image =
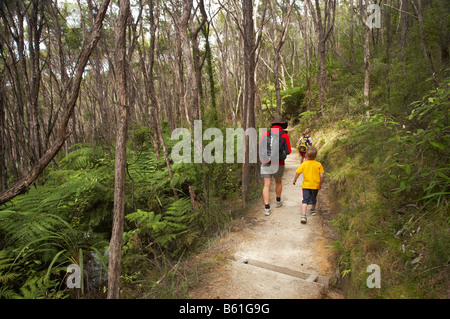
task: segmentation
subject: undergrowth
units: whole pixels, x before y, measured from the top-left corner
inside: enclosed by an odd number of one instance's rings
[[[446,298],[447,293],[450,256],[449,216],[448,212],[450,168],[447,163],[450,156],[448,148],[450,131],[448,123],[449,107],[449,86],[431,92],[419,101],[412,103],[407,117],[395,118],[384,110],[362,115],[349,115],[316,135],[328,136],[319,149],[320,159],[326,167],[330,184],[330,199],[334,207],[335,217],[332,223],[341,238],[333,244],[339,255],[340,283],[347,297],[354,298]],[[370,274],[366,268],[371,264],[378,264],[381,270],[381,288],[368,288],[366,280]]]
[[[78,144],[63,158],[58,162],[59,169],[48,167],[45,175],[25,194],[0,207],[0,298],[104,298],[106,290],[107,254],[112,223],[114,192],[114,155],[112,150],[86,144]],[[158,160],[150,142],[148,128],[137,128],[133,131],[138,135],[131,138],[127,150],[127,167],[126,200],[121,285],[123,298],[135,298],[182,297],[185,283],[177,271],[182,256],[186,256],[202,244],[202,239],[220,232],[233,217],[223,203],[228,197],[235,196],[240,184],[240,166],[235,164],[212,165],[172,163],[173,180],[169,175],[163,156]],[[66,284],[69,264],[79,265],[82,270],[82,289],[69,289]],[[192,205],[189,187],[195,190],[196,208]],[[169,149],[174,145],[165,131]]]

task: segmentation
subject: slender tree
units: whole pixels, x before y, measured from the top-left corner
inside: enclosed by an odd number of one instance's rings
[[[289,27],[291,13],[293,4],[289,0],[280,4],[281,15],[280,19],[278,16],[277,9],[275,6],[274,0],[270,0],[270,10],[272,25],[272,30],[273,36],[270,35],[270,31],[265,34],[269,39],[271,43],[274,50],[274,56],[273,69],[274,83],[277,103],[276,114],[278,118],[281,113],[281,100],[280,77],[280,71],[282,70],[282,66],[281,61],[282,61],[281,52],[287,36]],[[281,31],[278,30],[278,25],[280,25]]]
[[[435,89],[437,89],[439,85],[436,76],[436,72],[434,64],[429,46],[428,39],[424,29],[425,29],[423,18],[423,13],[422,2],[421,0],[417,0],[417,6],[415,6],[413,1],[412,4],[413,4],[418,18],[419,24],[420,37],[421,39],[427,61],[429,65],[431,75]]]
[[[327,81],[326,58],[326,43],[330,36],[334,26],[336,4],[336,0],[324,0],[324,10],[321,9],[319,0],[315,0],[315,6],[313,7],[311,0],[307,0],[308,9],[311,14],[317,35],[318,39],[318,50],[320,62],[320,102],[322,114],[324,114],[324,108],[326,100]]]
[[[360,0],[359,7],[360,5],[360,10],[361,18],[363,22],[364,26],[364,83],[364,88],[363,92],[364,96],[364,102],[365,106],[369,106],[370,100],[370,35],[371,31],[369,27],[366,23],[367,19],[367,14],[365,8],[363,5],[362,0]]]
[[[117,120],[116,138],[115,169],[114,204],[113,213],[114,213],[112,231],[109,252],[108,277],[108,288],[107,299],[117,299],[120,295],[120,284],[121,262],[124,220],[125,198],[126,160],[126,152],[128,121],[128,103],[127,70],[126,39],[127,21],[130,15],[130,11],[129,0],[119,0],[119,13],[116,26],[116,34],[115,38],[116,74],[118,102],[119,116]]]
[[[169,158],[169,155],[165,140],[164,139],[162,131],[161,117],[159,113],[160,108],[156,90],[155,88],[154,69],[155,56],[156,36],[156,30],[157,26],[155,16],[155,8],[153,0],[147,0],[149,8],[150,30],[150,34],[149,63],[148,76],[146,73],[145,77],[147,78],[146,82],[146,87],[150,100],[152,113],[154,113],[156,134],[160,144],[163,148],[163,153],[166,165],[168,169],[170,179],[173,180],[173,175]],[[174,197],[178,198],[178,192],[173,188]]]

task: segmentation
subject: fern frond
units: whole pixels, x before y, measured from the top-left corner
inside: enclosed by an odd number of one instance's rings
[[[71,226],[65,220],[58,216],[53,214],[40,214],[25,212],[17,212],[9,210],[0,212],[0,230],[5,234],[6,244],[15,247],[26,245],[38,239],[41,239],[49,235],[56,230],[64,230],[63,234],[68,234],[71,230]]]
[[[100,148],[96,147],[83,147],[73,151],[68,154],[61,160],[59,164],[62,169],[75,170],[79,170],[93,168],[103,163],[97,159],[104,157],[104,152]],[[85,144],[81,146],[86,146]]]
[[[12,290],[7,288],[8,287],[0,287],[0,299],[19,299],[21,298],[20,294],[17,293]]]
[[[24,285],[20,288],[20,292],[21,292],[24,299],[43,299],[49,296],[52,292],[57,286],[59,284],[57,280],[45,280],[45,276],[41,276],[40,277],[38,273],[37,276],[34,276],[27,280]]]

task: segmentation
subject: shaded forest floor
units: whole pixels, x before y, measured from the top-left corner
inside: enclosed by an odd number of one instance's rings
[[[219,239],[203,252],[189,259],[187,265],[195,275],[197,281],[188,292],[189,298],[204,299],[254,299],[344,298],[340,292],[332,288],[336,275],[335,255],[331,246],[336,236],[329,222],[333,217],[328,200],[328,184],[319,192],[317,209],[318,213],[311,217],[308,210],[308,224],[300,224],[301,210],[301,179],[295,186],[291,183],[300,160],[297,152],[294,148],[287,160],[283,180],[282,207],[275,208],[274,179],[271,186],[271,202],[272,212],[270,216],[265,216],[261,200],[250,208],[247,214],[234,222],[230,231]],[[329,280],[330,285],[327,289],[321,282]],[[320,277],[314,280],[314,274]],[[247,258],[248,262],[241,258]]]

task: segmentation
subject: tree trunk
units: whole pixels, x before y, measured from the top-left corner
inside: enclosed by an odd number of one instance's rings
[[[29,66],[30,76],[27,89],[24,91],[28,93],[27,102],[28,118],[30,137],[30,142],[33,165],[38,160],[42,154],[41,148],[40,129],[38,115],[38,108],[39,90],[41,78],[40,61],[40,45],[42,26],[42,13],[39,20],[39,11],[42,11],[42,4],[37,0],[33,0],[31,11],[27,14],[28,32],[28,36]]]
[[[354,5],[353,0],[350,0],[350,36],[349,34],[350,39],[350,43],[351,59],[351,64],[353,64],[355,60],[354,43]]]
[[[202,111],[201,107],[204,97],[204,93],[202,87],[202,70],[207,53],[207,51],[202,59],[199,46],[198,35],[204,28],[207,21],[207,16],[205,11],[204,6],[203,0],[199,0],[198,7],[201,12],[201,21],[199,26],[194,30],[190,32],[190,37],[192,45],[192,59],[197,91],[197,95],[194,100],[195,105],[194,114],[195,119],[202,119]],[[191,29],[194,28],[194,15],[191,15],[189,20],[191,24]],[[209,42],[206,42],[205,49],[206,50],[206,46]]]
[[[366,25],[365,27],[365,33],[364,54],[364,68],[365,72],[364,81],[364,104],[369,107],[370,99],[370,30]]]
[[[4,110],[6,109],[5,101],[6,103],[5,95],[4,95],[6,91],[4,90],[3,75],[1,75],[0,78],[0,192],[7,188],[7,175],[6,160],[5,156],[6,152],[6,135],[5,114]]]
[[[147,124],[148,125],[156,157],[159,162],[160,156],[160,142],[159,137],[156,131],[158,121],[156,112],[153,103],[149,103],[149,97],[151,94],[147,92],[149,91],[150,81],[148,73],[146,69],[145,51],[145,47],[143,44],[142,50],[138,44],[138,51],[141,70],[144,82],[145,93],[144,94],[143,100],[146,107],[146,111],[149,112],[149,120]],[[141,32],[143,35],[143,27],[141,22]],[[151,42],[153,41],[154,37],[152,32]],[[153,59],[154,52],[152,51],[151,59]],[[153,68],[153,62],[149,62],[151,63],[151,68]],[[153,16],[153,9],[150,11]],[[151,28],[153,31],[153,25]],[[148,108],[149,104],[151,106]],[[153,5],[150,7],[153,8]],[[153,43],[151,43],[152,47]]]
[[[217,30],[214,26],[214,24],[212,24],[214,30],[216,34],[216,41],[221,54],[221,60],[222,68],[221,72],[222,76],[222,83],[223,93],[222,93],[224,105],[229,107],[231,116],[232,123],[233,127],[237,125],[236,113],[232,104],[231,99],[230,87],[228,75],[229,73],[227,62],[228,62],[228,45],[227,47],[228,39],[228,22],[225,16],[224,17],[225,22],[223,26],[223,31],[224,33],[222,37],[225,40],[222,43],[221,37]]]
[[[431,75],[433,81],[434,87],[436,90],[438,87],[438,82],[436,78],[436,74],[434,65],[429,47],[427,38],[425,34],[424,27],[423,17],[422,12],[422,2],[421,0],[417,0],[417,6],[416,10],[419,22],[419,25],[420,35],[424,49],[425,55],[429,64]]]
[[[156,24],[154,16],[154,9],[153,0],[148,0],[148,3],[150,11],[151,37],[150,41],[149,60],[150,65],[149,70],[148,92],[150,97],[151,105],[155,113],[156,123],[155,121],[157,135],[160,143],[163,148],[163,153],[166,165],[168,169],[169,176],[172,181],[173,175],[170,163],[168,151],[162,132],[162,125],[160,121],[159,105],[154,84],[154,77],[153,73],[154,63],[154,56],[156,41]],[[172,190],[175,198],[178,199],[178,194],[177,190],[173,188]]]
[[[116,38],[116,47],[115,51],[116,57],[116,74],[119,116],[117,120],[116,139],[115,168],[114,208],[114,213],[111,237],[109,251],[108,278],[108,288],[107,299],[118,299],[120,295],[120,284],[121,262],[125,201],[126,158],[128,108],[127,83],[126,39],[126,34],[127,20],[129,16],[129,0],[119,0],[119,15],[117,21]]]
[[[365,6],[363,6],[362,0],[359,1],[361,18],[362,19],[365,32],[364,40],[364,68],[365,72],[364,79],[364,89],[363,87],[364,105],[369,107],[370,99],[370,37],[371,31],[369,27],[365,23],[367,19],[367,15],[365,10]]]
[[[256,120],[255,117],[255,93],[256,87],[254,78],[254,74],[256,66],[255,53],[256,48],[253,17],[253,6],[251,0],[242,0],[243,16],[243,25],[244,57],[244,75],[245,79],[244,86],[244,99],[243,120],[242,124],[245,132],[248,128],[254,128]],[[244,162],[242,168],[242,196],[243,204],[245,207],[249,184],[250,169],[249,156],[249,136],[245,134],[244,143]]]
[[[389,109],[391,108],[391,104],[390,97],[391,93],[390,72],[390,63],[391,65],[390,58],[390,49],[392,40],[391,33],[391,10],[388,6],[386,9],[386,38],[387,36],[386,43],[386,82],[387,98]]]
[[[104,84],[103,77],[101,73],[103,66],[101,58],[101,54],[100,47],[97,47],[92,54],[95,78],[96,93],[97,101],[99,108],[101,120],[101,126],[99,131],[105,143],[108,144],[110,141],[111,136],[110,125],[110,120],[111,122],[109,111],[106,105]],[[94,15],[94,8],[92,2],[92,0],[88,0],[89,16],[93,24],[95,18]]]
[[[325,112],[326,92],[326,88],[327,84],[326,81],[327,77],[326,64],[326,43],[332,31],[334,26],[335,14],[336,0],[326,0],[324,10],[324,18],[322,22],[322,14],[319,2],[319,0],[315,0],[315,10],[312,5],[311,0],[307,0],[308,9],[311,13],[315,27],[316,32],[318,37],[318,48],[320,63],[320,74],[319,78],[320,86],[320,103],[322,116]]]
[[[401,51],[402,71],[403,77],[405,80],[407,75],[406,64],[406,43],[408,27],[408,4],[409,0],[401,0],[402,2],[402,26],[400,42],[401,47]]]
[[[191,131],[193,133],[193,120],[198,119],[200,106],[199,103],[199,90],[196,78],[194,65],[188,33],[189,17],[190,19],[191,12],[193,5],[193,0],[185,0],[181,17],[177,18],[174,17],[174,21],[177,27],[177,32],[179,36],[183,62],[184,60],[187,76],[186,89],[184,93],[184,102]]]
[[[287,33],[288,33],[289,23],[292,5],[291,6],[290,0],[287,0],[287,4],[283,3],[281,4],[283,12],[281,22],[281,26],[282,30],[280,35],[278,35],[277,25],[278,21],[276,11],[273,0],[271,0],[270,3],[272,18],[272,26],[274,35],[271,40],[274,51],[274,64],[273,68],[274,82],[276,97],[277,105],[276,112],[276,116],[279,117],[281,113],[281,108],[280,67],[282,72],[281,55],[281,51],[285,41]]]
[[[274,84],[276,96],[276,103],[277,101],[276,110],[276,116],[280,118],[281,112],[281,94],[280,89],[279,70],[279,63],[280,65],[279,57],[279,53],[277,52],[275,53],[274,62],[273,72],[274,76]]]
[[[439,41],[441,53],[441,66],[444,71],[444,79],[450,74],[448,70],[450,58],[449,47],[449,35],[447,25],[447,19],[450,8],[450,4],[444,0],[442,3],[440,1],[440,6],[442,6],[440,12],[441,12],[440,17],[440,41]]]
[[[305,73],[306,89],[305,96],[307,103],[307,109],[309,110],[311,106],[312,99],[311,98],[311,77],[310,79],[311,72],[311,68],[310,63],[311,57],[309,53],[309,49],[308,44],[309,43],[307,25],[308,7],[304,5],[304,14],[302,20],[301,13],[296,6],[295,6],[299,23],[299,27],[302,35],[303,43],[303,51],[304,65]]]
[[[320,63],[320,75],[319,79],[320,87],[320,101],[321,111],[322,115],[324,115],[324,111],[326,99],[327,72],[326,67],[326,45],[324,37],[323,32],[319,32],[318,48]]]

